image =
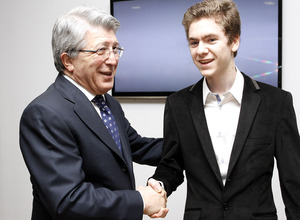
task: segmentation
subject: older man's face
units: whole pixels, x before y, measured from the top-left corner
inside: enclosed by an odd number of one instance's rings
[[[84,52],[80,52],[77,57],[71,59],[73,70],[68,75],[79,84],[93,94],[97,95],[100,94],[104,94],[110,90],[113,86],[114,82],[114,78],[116,71],[119,59],[114,53],[110,53],[109,57],[105,56],[98,55],[97,53]],[[87,33],[85,39],[88,45],[82,50],[93,50],[95,51],[101,48],[106,47],[111,51],[115,48],[119,46],[117,39],[113,30],[108,31],[100,27],[92,27]]]

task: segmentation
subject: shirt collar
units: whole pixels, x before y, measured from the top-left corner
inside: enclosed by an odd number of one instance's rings
[[[63,74],[64,77],[74,85],[82,92],[85,94],[88,99],[88,100],[92,101],[92,99],[97,95],[95,95],[91,93],[86,89],[79,84],[71,78],[65,74]]]
[[[243,76],[237,67],[236,66],[237,75],[236,73],[236,78],[230,90],[227,92],[226,93],[230,92],[235,99],[241,104],[243,92],[244,84],[244,78]],[[206,80],[206,76],[203,81],[203,105],[205,105],[206,101],[208,96],[211,92],[208,87]]]

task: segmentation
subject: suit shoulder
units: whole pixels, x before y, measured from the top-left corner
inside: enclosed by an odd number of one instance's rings
[[[196,84],[192,85],[191,85],[180,90],[176,92],[175,92],[168,96],[168,99],[177,99],[184,98],[189,94],[191,90]]]
[[[244,77],[245,81],[245,86],[248,88],[253,88],[257,92],[263,94],[264,94],[272,96],[281,95],[285,95],[289,93],[289,92],[286,91],[274,86],[263,82],[257,81],[253,79],[244,73],[242,73]]]
[[[290,92],[287,91],[277,87],[273,86],[272,85],[257,81],[256,81],[260,88],[261,92],[262,92],[279,95],[286,95],[290,93]]]
[[[26,107],[23,112],[23,115],[25,112],[40,111],[45,111],[46,109],[50,110],[51,109],[53,110],[61,113],[62,111],[63,110],[67,108],[67,105],[72,105],[72,103],[66,100],[61,94],[55,87],[54,84],[53,84],[48,87],[48,89],[38,96],[31,101]]]
[[[49,100],[53,94],[54,92],[55,94],[56,89],[55,89],[53,84],[49,86],[48,89],[33,99],[28,105],[29,106],[34,105],[40,103],[45,103],[49,102]]]

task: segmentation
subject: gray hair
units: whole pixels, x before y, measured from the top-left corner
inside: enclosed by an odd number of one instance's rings
[[[112,30],[116,33],[120,26],[120,24],[118,20],[106,12],[92,6],[86,6],[82,5],[72,9],[65,15],[64,15],[57,20],[53,28],[52,33],[52,47],[54,62],[56,69],[60,72],[66,69],[61,60],[61,54],[66,51],[70,57],[73,58],[77,56],[79,50],[86,46],[85,35],[91,26],[100,26],[108,31]]]

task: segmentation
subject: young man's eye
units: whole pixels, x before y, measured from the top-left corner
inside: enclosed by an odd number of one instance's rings
[[[190,47],[194,47],[198,45],[198,41],[190,41],[189,44]]]

